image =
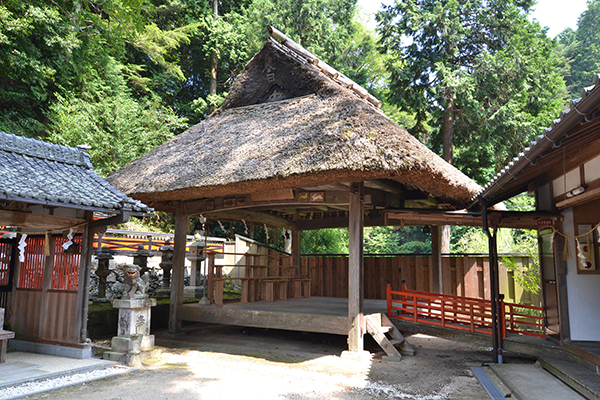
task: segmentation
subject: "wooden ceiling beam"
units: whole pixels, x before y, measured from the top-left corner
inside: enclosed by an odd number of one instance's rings
[[[250,209],[262,207],[286,207],[290,208],[313,207],[328,207],[339,206],[348,204],[348,192],[340,191],[312,191],[294,190],[294,199],[274,199],[278,197],[281,198],[280,193],[269,197],[268,193],[261,192],[259,196],[255,197],[251,194],[236,196],[188,201],[184,202],[184,209],[188,215],[204,214],[210,212],[214,212],[222,210],[235,210]],[[261,199],[263,200],[255,200],[255,198]],[[271,198],[275,200],[269,200]]]
[[[15,226],[21,228],[49,230],[62,230],[86,223],[86,219],[79,218],[32,213],[28,213],[16,211],[10,211],[0,210],[0,226]]]
[[[207,212],[203,214],[206,218],[215,220],[226,221],[231,221],[238,222],[244,220],[248,224],[258,224],[262,225],[265,224],[270,227],[284,229],[295,229],[294,223],[292,221],[272,215],[264,213],[247,210],[223,210],[219,211],[215,211]]]

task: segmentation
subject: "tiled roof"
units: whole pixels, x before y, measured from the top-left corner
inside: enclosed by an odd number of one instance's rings
[[[490,200],[494,198],[496,192],[501,191],[504,185],[509,181],[517,178],[520,172],[527,167],[534,166],[542,153],[552,146],[556,147],[560,147],[561,138],[567,133],[567,130],[583,119],[587,119],[587,114],[597,108],[600,88],[600,74],[594,75],[594,85],[581,89],[581,98],[570,101],[570,108],[562,111],[559,118],[552,121],[551,127],[545,128],[542,135],[536,136],[536,141],[532,142],[500,172],[492,179],[487,184],[482,191],[471,199],[471,205],[483,199]]]
[[[151,211],[146,205],[123,194],[95,173],[87,153],[82,150],[0,132],[0,200],[12,200],[40,204],[95,210],[115,210],[139,212]]]

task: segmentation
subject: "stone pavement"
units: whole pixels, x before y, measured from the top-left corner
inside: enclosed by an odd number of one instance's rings
[[[131,368],[124,367],[112,362],[96,358],[78,359],[22,352],[7,353],[5,364],[0,364],[0,399],[9,399],[62,387],[129,372]]]

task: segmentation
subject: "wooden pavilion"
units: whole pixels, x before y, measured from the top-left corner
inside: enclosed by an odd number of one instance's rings
[[[481,189],[477,184],[428,149],[405,130],[387,118],[379,108],[381,103],[366,91],[275,29],[270,27],[272,37],[252,59],[235,82],[223,105],[202,122],[123,168],[109,178],[110,182],[125,193],[159,210],[174,213],[176,217],[174,266],[171,300],[170,332],[180,332],[182,318],[193,319],[194,312],[182,307],[184,248],[189,216],[199,215],[221,221],[236,221],[292,231],[292,266],[300,265],[299,231],[338,227],[349,227],[348,331],[350,351],[362,351],[365,328],[363,313],[363,227],[381,225],[433,225],[434,259],[433,265],[434,287],[441,288],[439,241],[439,225],[450,224],[482,225],[481,214],[462,210]],[[523,220],[506,215],[503,224],[524,225]]]
[[[149,210],[147,206],[120,193],[94,172],[87,153],[83,149],[66,147],[0,132],[0,225],[4,230],[0,239],[0,307],[6,308],[6,324],[16,335],[9,345],[17,350],[82,358],[91,357],[91,346],[87,339],[87,318],[92,249],[94,232],[103,229],[108,225],[127,221],[130,215],[146,215]]]

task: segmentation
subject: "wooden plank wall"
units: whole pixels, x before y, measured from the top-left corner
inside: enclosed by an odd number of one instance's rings
[[[407,288],[413,290],[430,291],[433,286],[433,278],[431,274],[431,257],[421,256],[397,256],[393,257],[365,257],[364,267],[365,285],[365,299],[385,299],[386,293],[386,285],[388,281],[392,284],[392,288],[397,290],[402,287],[402,280],[406,281]],[[489,280],[489,261],[487,257],[468,257],[442,257],[443,293],[453,295],[487,299],[491,299]],[[325,297],[348,297],[348,257],[332,257],[312,256],[302,257],[301,262],[302,275],[308,276],[312,281],[311,295]],[[521,301],[527,304],[539,305],[539,296],[533,296],[517,286],[505,267],[500,266],[500,281],[501,293],[505,294],[506,301],[513,302]],[[522,257],[516,262],[528,262],[526,257]],[[516,296],[509,295],[516,292]]]
[[[78,338],[75,331],[77,300],[77,291],[55,290],[47,290],[46,309],[44,325],[44,339],[67,343],[78,343]]]
[[[26,289],[18,288],[14,291],[13,298],[14,304],[13,308],[14,312],[11,329],[19,335],[22,335],[30,337],[39,337],[40,313],[40,307],[42,296],[42,289]]]
[[[23,336],[65,343],[78,343],[78,338],[75,334],[75,328],[77,297],[77,291],[53,290],[48,290],[45,309],[44,327],[43,334],[40,336],[40,306],[42,299],[42,290],[17,288],[14,293],[15,311],[12,330],[18,334]]]

